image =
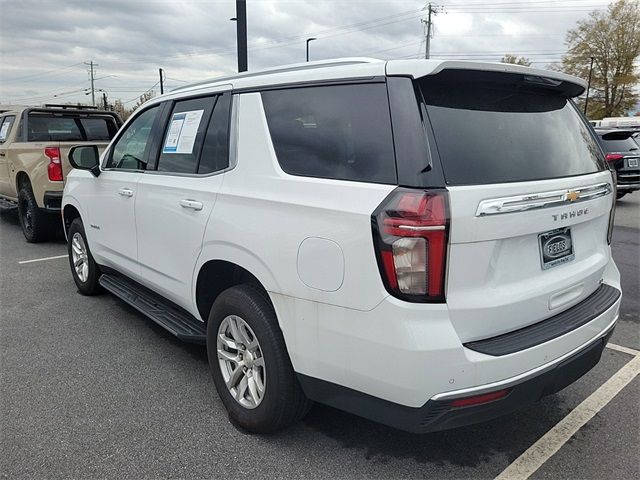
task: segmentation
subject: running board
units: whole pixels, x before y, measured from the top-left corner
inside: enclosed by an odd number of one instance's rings
[[[124,301],[180,339],[186,342],[206,345],[206,325],[184,310],[165,299],[159,295],[136,283],[120,276],[109,274],[103,274],[99,279],[99,284],[108,291]]]
[[[0,212],[5,213],[16,210],[17,208],[17,203],[7,200],[3,198],[0,198]]]

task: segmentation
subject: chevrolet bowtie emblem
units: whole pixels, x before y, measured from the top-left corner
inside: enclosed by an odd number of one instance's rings
[[[566,199],[571,202],[573,202],[580,198],[580,193],[577,191],[575,191],[571,190],[566,193]]]

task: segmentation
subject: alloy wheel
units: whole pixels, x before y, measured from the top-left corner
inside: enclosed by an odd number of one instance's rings
[[[223,319],[218,329],[217,344],[217,354],[220,369],[227,388],[233,397],[239,404],[248,409],[254,409],[259,405],[264,397],[266,385],[266,370],[261,348],[257,338],[250,326],[241,317],[234,315],[229,315]]]
[[[88,253],[84,239],[80,233],[76,232],[71,239],[72,255],[73,267],[78,278],[82,283],[87,282],[89,271]]]

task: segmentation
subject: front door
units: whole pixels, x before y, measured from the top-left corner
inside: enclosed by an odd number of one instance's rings
[[[135,209],[135,202],[140,178],[146,167],[150,153],[153,128],[161,108],[157,105],[142,111],[124,130],[106,154],[102,174],[92,182],[90,193],[93,198],[88,202],[90,222],[86,229],[91,239],[92,252],[97,262],[113,268],[134,278],[139,278],[138,254]]]

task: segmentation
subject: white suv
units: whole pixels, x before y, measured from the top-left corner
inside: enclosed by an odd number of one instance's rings
[[[68,177],[62,202],[72,275],[81,293],[91,296],[102,286],[183,340],[206,344],[214,382],[232,421],[253,432],[271,432],[302,418],[314,400],[399,428],[422,433],[491,419],[567,386],[596,364],[617,320],[621,296],[619,274],[609,252],[615,194],[612,179],[592,130],[571,99],[584,92],[584,81],[562,74],[512,65],[452,61],[343,59],[242,74],[188,86],[148,102],[131,117],[98,160],[94,148],[80,145],[69,154],[75,169]]]

